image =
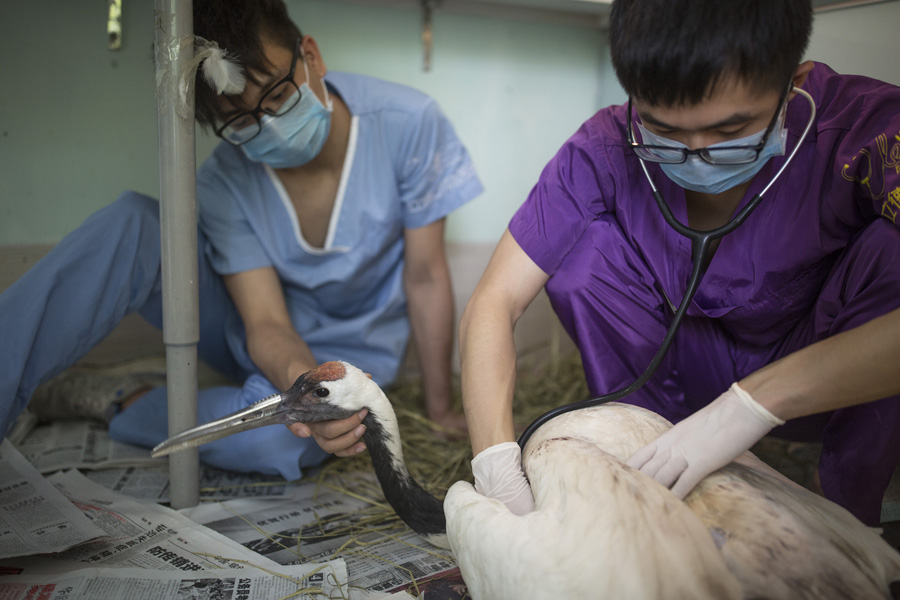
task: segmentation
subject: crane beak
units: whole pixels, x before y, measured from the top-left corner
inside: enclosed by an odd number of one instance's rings
[[[181,450],[194,447],[220,439],[236,433],[272,424],[289,424],[297,422],[317,422],[348,417],[356,412],[355,410],[343,409],[315,397],[313,393],[320,381],[309,377],[307,373],[300,376],[288,391],[267,397],[247,408],[217,420],[174,435],[152,449],[152,457],[160,457]]]
[[[156,446],[152,451],[152,457],[156,458],[177,451],[194,447],[226,437],[236,433],[268,425],[294,422],[297,418],[292,418],[290,411],[282,402],[282,394],[275,394],[264,399],[243,410],[239,411],[215,421],[190,429],[175,435]]]

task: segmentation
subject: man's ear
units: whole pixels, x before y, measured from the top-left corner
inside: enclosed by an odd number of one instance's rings
[[[306,35],[302,37],[301,46],[301,52],[308,65],[311,72],[315,72],[320,79],[325,76],[327,69],[315,39],[312,36]]]
[[[799,64],[795,72],[792,81],[793,87],[800,88],[802,87],[814,65],[814,61],[806,61]],[[790,92],[789,99],[794,98],[795,92]]]

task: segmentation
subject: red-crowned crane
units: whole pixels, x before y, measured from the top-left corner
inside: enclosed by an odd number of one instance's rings
[[[405,465],[396,418],[388,398],[368,376],[348,363],[330,361],[301,376],[290,389],[235,415],[175,436],[155,449],[155,455],[216,439],[230,433],[270,423],[311,422],[343,418],[367,408],[365,441],[386,499],[405,522],[432,544],[452,549],[474,600],[565,598],[598,599],[742,598],[751,599],[892,598],[891,584],[900,579],[900,555],[871,530],[839,506],[790,482],[750,455],[708,476],[683,502],[650,478],[623,463],[632,453],[671,426],[666,420],[644,409],[613,403],[563,414],[543,426],[530,439],[523,453],[523,465],[535,495],[535,512],[516,517],[501,502],[479,495],[468,482],[456,482],[441,503],[415,483]]]

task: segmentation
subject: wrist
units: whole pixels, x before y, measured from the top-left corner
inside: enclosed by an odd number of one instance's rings
[[[779,372],[778,367],[780,360],[751,374],[737,383],[746,392],[761,406],[780,419],[787,420],[802,416],[797,410],[803,403],[798,400],[804,396],[804,391],[798,387],[798,381]]]
[[[470,424],[469,434],[473,452],[473,457],[493,447],[506,443],[517,443],[511,423],[507,432],[505,427],[492,427],[490,431],[480,430],[478,426],[482,423],[475,419],[469,418]]]
[[[785,420],[772,413],[769,409],[756,400],[752,395],[736,382],[729,388],[741,406],[759,420],[773,428],[784,424]]]
[[[473,466],[486,460],[492,455],[500,453],[508,453],[518,455],[520,458],[521,452],[517,443],[513,441],[508,441],[492,445],[475,455],[472,461]]]
[[[285,374],[285,380],[281,382],[275,382],[277,387],[285,391],[289,389],[298,378],[318,365],[315,361],[297,360],[291,360],[283,371]]]

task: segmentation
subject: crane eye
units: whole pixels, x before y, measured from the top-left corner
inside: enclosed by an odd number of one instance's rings
[[[326,398],[329,394],[329,390],[326,388],[320,387],[315,390],[315,395],[320,398]]]

